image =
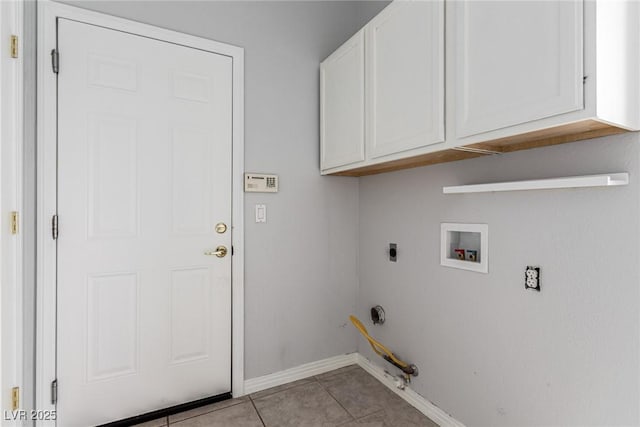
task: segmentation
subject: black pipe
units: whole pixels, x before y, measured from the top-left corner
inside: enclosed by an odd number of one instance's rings
[[[404,367],[400,365],[394,361],[387,355],[383,355],[383,357],[386,361],[390,363],[399,369],[403,371],[403,373],[404,373],[408,375],[415,375],[416,370],[414,365],[409,365],[405,367]]]

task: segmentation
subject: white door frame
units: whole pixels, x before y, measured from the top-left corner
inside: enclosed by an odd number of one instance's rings
[[[0,203],[0,290],[0,405],[4,419],[4,410],[11,410],[11,392],[13,387],[20,387],[20,393],[24,394],[23,379],[23,333],[22,316],[23,312],[22,237],[20,219],[22,215],[23,187],[22,175],[23,155],[23,21],[24,5],[22,0],[0,1]],[[18,36],[18,58],[11,58],[9,42],[11,35]],[[11,212],[18,212],[18,234],[12,234],[10,226]],[[14,422],[3,420],[1,425],[18,425]]]
[[[233,108],[232,141],[233,145],[232,186],[232,243],[234,250],[232,261],[232,393],[235,398],[244,394],[244,213],[243,181],[244,159],[244,49],[234,46],[205,39],[50,1],[38,1],[38,64],[37,77],[38,91],[37,108],[38,170],[37,221],[38,226],[37,271],[36,397],[36,407],[40,410],[55,410],[51,400],[51,383],[56,377],[56,291],[56,245],[51,233],[51,218],[56,212],[56,78],[52,70],[51,51],[56,48],[56,18],[64,18],[228,56],[233,59]],[[64,384],[58,384],[63,395]]]

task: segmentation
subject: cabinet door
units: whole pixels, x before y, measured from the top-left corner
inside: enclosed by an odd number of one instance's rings
[[[467,0],[450,3],[455,15],[455,42],[452,47],[455,51],[455,100],[457,137],[469,136],[547,117],[583,109],[583,2],[578,0],[536,1],[489,1]]]
[[[325,60],[320,66],[321,102],[321,169],[324,170],[361,161],[365,159],[364,146],[364,34],[360,31]]]
[[[401,1],[397,0],[384,9],[367,27],[368,122],[370,157],[374,158],[417,148],[444,141],[444,1]]]

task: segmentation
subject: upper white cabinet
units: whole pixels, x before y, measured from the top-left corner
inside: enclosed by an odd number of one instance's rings
[[[583,1],[480,1],[454,1],[450,3],[454,10],[455,42],[453,54],[455,58],[456,127],[457,137],[464,137],[536,120],[547,117],[583,109]]]
[[[365,135],[364,118],[365,114],[364,49],[364,31],[360,31],[324,61],[320,67],[321,107],[321,170],[357,163],[365,159]]]
[[[444,141],[444,1],[396,1],[386,8],[367,25],[366,30],[367,125],[367,145],[370,158],[376,158],[437,143]]]
[[[321,171],[331,170],[336,168],[351,169],[386,159],[391,155],[444,142],[444,1],[396,1],[389,5],[363,29],[321,63]]]
[[[357,176],[587,139],[640,129],[640,1],[634,0],[395,0],[377,16],[357,35],[322,64],[323,94],[322,173]],[[364,58],[352,52],[353,62],[348,66],[335,64],[341,53],[363,46]],[[359,108],[345,102],[352,98]]]

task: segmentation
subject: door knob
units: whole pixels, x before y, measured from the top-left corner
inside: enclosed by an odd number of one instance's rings
[[[208,251],[204,252],[205,255],[210,256],[215,256],[220,258],[225,257],[228,251],[226,247],[224,246],[218,246],[215,251]]]

